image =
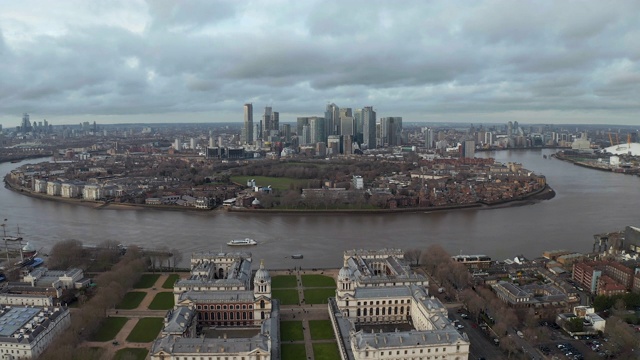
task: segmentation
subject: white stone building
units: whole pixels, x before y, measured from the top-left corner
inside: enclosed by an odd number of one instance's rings
[[[470,343],[467,335],[457,331],[447,316],[447,310],[441,302],[428,294],[428,281],[424,276],[414,273],[404,261],[402,249],[384,249],[379,251],[361,250],[346,251],[344,257],[344,265],[339,273],[335,298],[330,299],[329,310],[343,360],[378,359],[444,359],[457,360],[468,359]],[[383,331],[391,325],[397,329],[393,332]]]
[[[191,265],[191,276],[187,279],[178,280],[174,285],[175,308],[167,316],[162,333],[152,346],[150,356],[152,360],[171,360],[199,358],[224,359],[267,360],[280,358],[279,333],[279,307],[277,301],[271,299],[271,277],[262,263],[252,279],[251,253],[224,253],[202,252],[192,254]],[[239,328],[244,330],[255,329],[255,336],[227,337],[226,332],[232,333]],[[207,329],[225,329],[225,336],[211,337],[205,336]],[[197,333],[203,336],[196,337]]]
[[[47,192],[46,190],[47,195],[56,196],[60,196],[61,194],[61,183],[57,181],[48,181],[47,184]]]
[[[13,306],[17,305],[22,306],[37,306],[42,307],[49,306],[53,306],[53,297],[44,295],[22,294],[18,294],[0,293],[0,305],[8,305]]]
[[[82,197],[87,200],[95,200],[103,198],[103,194],[102,187],[99,185],[95,185],[91,184],[93,185],[85,185],[82,191]]]
[[[70,323],[70,313],[67,308],[59,307],[26,307],[18,306],[12,307],[9,306],[5,307],[0,307],[0,358],[5,359],[25,359],[36,358],[45,351],[48,346],[54,341],[56,337],[68,327]]]
[[[47,191],[47,181],[40,179],[35,179],[33,182],[34,192],[41,193],[46,193]]]

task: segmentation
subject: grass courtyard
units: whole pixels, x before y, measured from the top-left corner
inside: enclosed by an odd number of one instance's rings
[[[173,286],[175,282],[179,279],[179,275],[177,274],[170,274],[163,284],[162,287],[162,288],[167,289],[173,289]]]
[[[280,323],[281,329],[281,336],[282,342],[296,341],[300,341],[304,340],[302,325],[302,321],[283,321]]]
[[[291,288],[296,288],[297,286],[296,276],[294,275],[280,275],[272,277],[272,289]]]
[[[336,283],[333,277],[322,275],[301,275],[302,281],[303,286],[308,287],[329,287],[336,288]]]
[[[116,309],[123,309],[128,310],[137,308],[145,297],[147,292],[132,291],[125,294],[125,295],[121,303],[116,306]]]
[[[282,354],[281,355],[281,360],[296,360],[307,359],[307,357],[304,344],[282,344],[281,347]],[[338,357],[333,359],[340,359]]]
[[[99,329],[91,336],[91,341],[108,341],[113,340],[118,333],[126,323],[128,319],[124,317],[108,317],[103,320],[101,324]]]
[[[299,301],[298,291],[294,289],[273,289],[272,292],[272,298],[280,300],[281,305],[298,305]]]
[[[174,296],[173,292],[161,292],[156,294],[156,295],[152,301],[149,305],[149,310],[168,310],[173,308],[174,304]]]
[[[153,286],[160,276],[159,274],[143,274],[139,280],[133,287],[136,289],[145,289],[153,287]]]
[[[311,336],[312,340],[318,340],[335,339],[335,335],[330,320],[310,320],[309,323]]]
[[[155,340],[157,336],[162,328],[164,322],[164,318],[141,318],[131,332],[127,338],[127,341],[132,342],[137,342],[146,343]]]
[[[328,304],[328,298],[335,296],[336,291],[335,288],[313,288],[309,289],[305,289],[304,294],[305,304]]]
[[[340,355],[337,343],[333,342],[334,343],[314,343],[312,344],[314,356],[314,360],[331,360],[340,359]]]

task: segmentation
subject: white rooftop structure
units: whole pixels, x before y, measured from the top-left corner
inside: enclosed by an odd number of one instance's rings
[[[616,155],[626,155],[630,152],[632,156],[640,156],[640,143],[623,143],[621,144],[615,145],[608,147],[602,150],[611,154]]]

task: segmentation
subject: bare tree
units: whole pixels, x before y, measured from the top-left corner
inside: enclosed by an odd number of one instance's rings
[[[418,266],[420,262],[420,259],[422,251],[419,249],[417,249],[413,248],[415,249],[410,249],[405,251],[404,256],[405,259],[411,264],[415,263],[415,266]]]
[[[84,261],[83,250],[83,244],[78,240],[70,239],[72,240],[66,240],[56,243],[52,248],[48,261],[49,268],[54,269],[67,270],[69,267],[78,266]]]

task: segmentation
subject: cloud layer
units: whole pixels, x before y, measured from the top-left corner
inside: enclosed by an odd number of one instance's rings
[[[129,1],[93,2],[80,0],[60,2],[31,1],[7,2],[0,13],[0,121],[7,126],[17,123],[22,112],[32,113],[35,117],[74,122],[80,119],[114,122],[145,121],[241,121],[243,102],[253,102],[255,110],[271,104],[287,122],[302,114],[321,114],[327,101],[354,108],[373,105],[381,116],[402,116],[408,121],[463,121],[468,122],[517,120],[530,123],[595,123],[636,124],[640,108],[640,2],[628,1],[493,1],[471,2],[439,1],[392,2],[384,1],[315,2],[307,1]]]

